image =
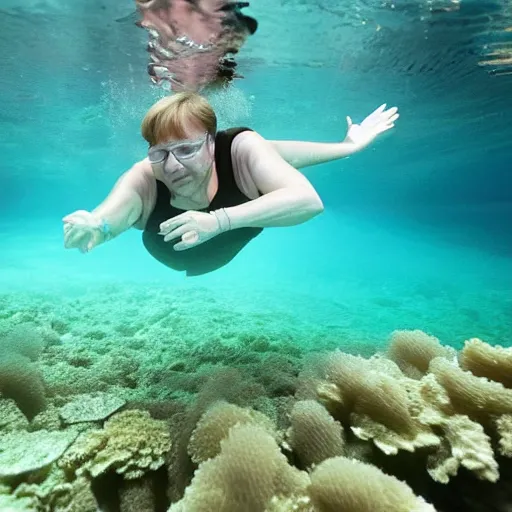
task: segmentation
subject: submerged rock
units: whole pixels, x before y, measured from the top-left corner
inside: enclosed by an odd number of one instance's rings
[[[0,436],[0,479],[6,479],[19,476],[39,470],[48,466],[58,459],[77,437],[78,433],[73,431],[51,431],[41,430],[36,432],[9,432]]]
[[[125,400],[114,395],[103,393],[97,393],[95,394],[86,394],[76,395],[73,400],[60,408],[60,415],[64,423],[69,425],[76,423],[100,421],[105,419],[125,405]]]

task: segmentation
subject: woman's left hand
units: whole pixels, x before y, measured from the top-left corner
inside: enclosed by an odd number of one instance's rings
[[[181,237],[181,242],[174,245],[174,250],[180,251],[189,249],[203,243],[217,235],[222,231],[217,216],[213,213],[207,213],[195,211],[187,211],[160,224],[160,235],[164,236],[164,241],[170,241]]]
[[[359,124],[353,124],[351,118],[347,116],[347,122],[348,128],[346,137],[344,142],[354,145],[356,150],[362,149],[368,145],[380,134],[394,127],[395,122],[399,116],[397,107],[393,107],[386,110],[386,104],[385,103],[369,115]]]

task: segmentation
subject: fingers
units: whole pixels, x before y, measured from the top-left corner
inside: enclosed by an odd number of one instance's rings
[[[183,251],[188,249],[193,246],[191,245],[186,242],[182,242],[184,241],[178,243],[173,246],[173,249],[177,251]]]
[[[197,231],[191,230],[193,231],[189,231],[183,235],[183,241],[184,241],[190,244],[195,244],[199,239],[199,235]]]
[[[385,111],[381,110],[384,105],[378,108],[370,117],[375,129],[377,129],[379,134],[394,127],[394,124],[399,117],[398,111],[398,107],[393,107]],[[375,114],[378,114],[378,117],[371,117]]]
[[[353,124],[350,116],[347,116],[346,118],[348,127],[349,129],[352,125]]]
[[[90,212],[84,210],[80,210],[63,217],[64,245],[65,249],[77,249],[82,253],[88,253],[97,245],[99,234],[94,223],[94,218]]]
[[[367,117],[370,118],[380,116],[385,109],[387,105],[386,103],[385,103],[380,106]]]
[[[381,132],[386,131],[394,127],[395,120],[396,121],[399,117],[399,115],[397,112],[388,119],[382,123],[381,128]]]
[[[389,118],[388,122],[390,123],[394,123],[399,117],[399,114],[397,113],[395,114]]]
[[[82,233],[77,235],[65,238],[64,243],[64,249],[78,249],[82,253],[87,253],[91,251],[96,245],[96,241],[94,238],[90,238],[87,233]]]
[[[187,212],[167,220],[161,223],[159,227],[160,229],[160,234],[166,234],[170,231],[186,223],[190,220]]]
[[[398,109],[397,107],[392,107],[387,110],[385,110],[387,104],[385,103],[378,108],[367,117],[370,118],[391,118],[397,113]]]
[[[85,232],[82,232],[73,231],[65,235],[64,244],[64,248],[79,248],[86,245],[89,239],[89,233]]]
[[[64,244],[65,248],[74,248],[81,244],[83,240],[85,240],[91,237],[91,231],[90,227],[86,224],[81,222],[69,222],[67,220],[63,227],[64,235]]]
[[[200,245],[197,243],[193,243],[185,241],[181,241],[173,246],[173,249],[177,251],[182,251],[195,247],[196,245]]]
[[[394,117],[395,115],[399,115],[397,113],[398,110],[397,107],[394,107],[384,112],[381,117],[384,118],[390,119]]]
[[[76,233],[74,233],[73,226],[70,224],[66,224],[64,227],[64,247],[68,247],[70,243],[70,241],[75,235],[76,237]]]
[[[361,125],[366,126],[373,125],[379,123],[382,119],[387,117],[389,111],[385,111],[386,105],[388,104],[384,103],[375,110],[364,119]],[[394,109],[389,109],[392,110]]]
[[[173,249],[177,251],[183,251],[191,248],[196,246],[200,244],[199,235],[196,231],[189,231],[182,236],[182,241],[174,245]]]
[[[75,223],[86,222],[86,221],[90,215],[90,213],[84,210],[78,210],[66,216],[62,219],[63,222],[68,223],[74,224]]]
[[[164,237],[164,241],[167,242],[174,239],[181,237],[188,231],[190,230],[190,226],[186,224],[178,227],[167,233]]]
[[[379,133],[382,133],[394,127],[394,123],[390,124],[384,125],[380,128]]]
[[[91,227],[90,224],[87,219],[84,219],[76,217],[72,217],[65,220],[64,229],[68,229],[68,230],[76,226],[78,228],[86,228],[86,229]]]

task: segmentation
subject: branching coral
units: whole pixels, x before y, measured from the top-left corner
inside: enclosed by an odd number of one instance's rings
[[[498,465],[495,459],[489,436],[486,435],[482,426],[463,415],[450,416],[443,424],[443,442],[436,452],[428,457],[428,471],[434,480],[443,483],[448,483],[450,476],[456,475],[460,465],[473,472],[481,479],[495,482],[499,479]]]
[[[400,450],[414,452],[420,449],[427,450],[427,472],[435,480],[446,484],[462,465],[480,479],[495,482],[499,479],[499,469],[495,457],[492,441],[493,436],[497,437],[500,454],[511,455],[512,392],[499,383],[475,375],[459,367],[451,351],[441,346],[435,338],[414,331],[395,333],[393,350],[387,351],[415,377],[408,377],[397,368],[384,363],[380,358],[365,359],[336,352],[325,358],[323,379],[318,381],[317,396],[335,418],[362,440],[370,440],[386,454],[396,454]],[[490,376],[490,353],[495,359],[491,370],[503,379],[509,364],[508,350],[482,347],[480,342],[471,341],[466,347],[466,355],[460,358],[474,367],[478,358],[474,355],[468,360],[468,350],[478,348],[478,355],[486,354],[486,364],[477,367]],[[407,346],[408,342],[415,344],[413,348]]]
[[[439,383],[433,374],[427,374],[419,381],[419,386],[409,387],[410,392],[416,405],[419,421],[436,429],[440,434],[441,443],[437,450],[428,457],[428,472],[433,479],[442,483],[447,483],[450,477],[456,475],[461,465],[472,471],[480,478],[494,482],[499,478],[498,466],[495,460],[490,438],[484,431],[482,426],[464,415],[456,414],[447,392]]]
[[[439,445],[440,440],[431,430],[429,426],[422,423],[415,416],[405,384],[409,379],[403,375],[397,367],[384,363],[378,357],[368,360],[335,351],[328,360],[326,370],[327,381],[318,387],[318,397],[326,406],[336,420],[349,425],[358,438],[365,440],[372,439],[377,446],[387,454],[396,454],[399,449],[412,451],[420,447]],[[413,380],[410,385],[415,384]]]
[[[84,474],[94,478],[109,471],[114,471],[128,479],[134,479],[143,476],[146,472],[157,469],[163,465],[172,445],[170,433],[166,422],[152,419],[147,411],[129,410],[113,415],[105,424],[103,429],[90,431],[83,433],[59,461],[59,465],[69,473]]]

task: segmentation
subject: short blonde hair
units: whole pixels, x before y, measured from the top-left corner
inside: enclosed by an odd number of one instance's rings
[[[186,128],[190,122],[195,122],[201,125],[207,131],[214,136],[217,129],[217,120],[216,115],[213,109],[206,99],[197,93],[187,91],[185,92],[179,92],[161,99],[154,104],[148,111],[143,119],[141,126],[141,133],[145,140],[151,145],[161,143],[171,138],[175,138],[179,139],[187,137]]]

